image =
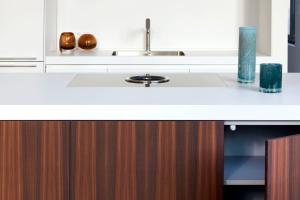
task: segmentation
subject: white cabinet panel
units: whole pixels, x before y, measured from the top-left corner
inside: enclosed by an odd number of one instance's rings
[[[43,62],[0,62],[0,73],[35,73],[33,72],[41,73],[44,71]]]
[[[185,65],[111,65],[109,66],[108,67],[108,72],[113,73],[189,73],[189,66]]]
[[[43,29],[44,25],[44,0],[0,0],[0,61],[43,61],[43,41],[44,33]]]
[[[46,72],[49,73],[106,73],[107,71],[107,66],[101,65],[47,65],[46,68]]]
[[[108,65],[110,66],[102,65],[47,65],[46,68],[46,72],[49,73],[64,73],[62,72],[69,73],[94,73],[92,72],[99,73],[109,72],[112,73],[189,73],[189,68],[188,66],[180,65],[130,65]]]

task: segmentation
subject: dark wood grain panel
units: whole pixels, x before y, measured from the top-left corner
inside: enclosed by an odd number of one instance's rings
[[[68,143],[69,137],[69,122],[25,121],[0,121],[0,200],[63,200],[68,199],[68,161],[69,147]]]
[[[203,122],[199,122],[198,129],[197,151],[197,177],[199,177],[197,180],[197,185],[196,189],[197,193],[196,199],[222,199],[223,197],[224,169],[224,127],[223,123],[217,122],[209,122],[211,123]],[[197,188],[201,188],[201,190],[197,190]],[[219,195],[222,194],[222,196]]]
[[[300,200],[300,139],[300,135],[296,135],[283,138],[268,141],[266,146],[267,150],[266,165],[266,200]]]
[[[72,130],[75,129],[78,131],[76,135],[71,130],[71,165],[70,174],[71,172],[70,182],[72,190],[71,195],[71,199],[82,199],[91,200],[96,199],[96,165],[97,167],[96,160],[96,142],[97,144],[96,137],[96,124],[93,122],[87,122],[81,123],[72,124]]]
[[[37,122],[39,127],[38,136],[38,143],[39,147],[38,156],[38,174],[39,200],[69,200],[69,158],[70,122],[64,121],[45,121],[43,122]]]
[[[0,122],[0,184],[0,200],[8,200],[6,199],[14,200],[22,200],[24,197],[26,192],[24,190],[25,185],[24,182],[24,171],[28,171],[25,169],[26,165],[24,165],[23,159],[25,158],[23,150],[24,148],[22,132],[22,124],[18,122],[17,123],[11,122]],[[35,182],[35,175],[32,179],[28,181],[28,189],[30,188],[31,192],[36,193]],[[32,155],[32,158],[27,159],[34,159],[35,155]]]
[[[101,199],[114,200],[199,200],[222,200],[223,176],[223,123],[210,121],[76,121],[72,123],[71,164],[71,200],[97,200]]]

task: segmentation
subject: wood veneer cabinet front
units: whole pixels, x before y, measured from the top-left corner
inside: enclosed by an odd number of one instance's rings
[[[223,184],[223,156],[224,128],[223,122],[207,121],[73,121],[71,127],[70,200],[175,200],[221,200]]]
[[[300,200],[300,155],[300,135],[293,135],[295,136],[290,136],[267,141],[266,150],[267,148],[266,173],[266,189],[267,187],[266,196],[266,200]]]
[[[68,163],[69,153],[69,122],[51,121],[0,121],[0,200],[67,200],[69,197]]]

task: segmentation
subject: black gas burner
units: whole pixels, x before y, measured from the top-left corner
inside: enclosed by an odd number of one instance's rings
[[[140,84],[144,84],[146,88],[147,87],[151,87],[149,86],[154,83],[156,84],[169,82],[170,80],[169,78],[162,76],[155,76],[148,74],[141,76],[133,76],[126,79],[127,82]]]

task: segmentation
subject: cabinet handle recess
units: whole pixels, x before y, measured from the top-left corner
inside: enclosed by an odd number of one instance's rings
[[[33,68],[34,67],[38,67],[35,65],[9,65],[5,64],[1,65],[0,63],[0,68],[3,67],[12,67],[10,68],[15,67],[29,67]]]
[[[0,61],[34,61],[38,59],[35,57],[0,57]]]

